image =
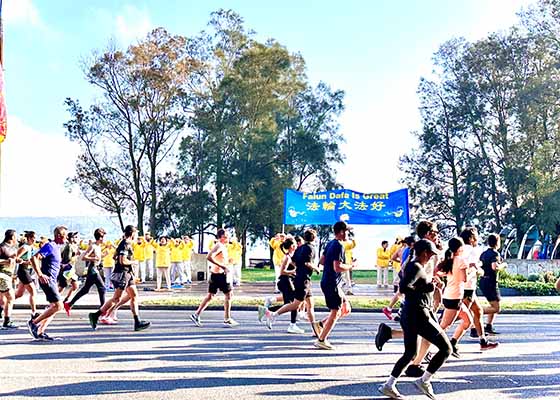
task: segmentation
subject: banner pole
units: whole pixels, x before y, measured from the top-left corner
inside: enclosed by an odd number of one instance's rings
[[[285,226],[286,225],[282,224],[282,234],[285,234]]]

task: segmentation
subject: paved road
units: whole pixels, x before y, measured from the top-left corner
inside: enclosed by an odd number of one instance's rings
[[[59,314],[49,333],[65,339],[53,343],[33,342],[26,330],[0,331],[0,399],[74,399],[78,397],[86,399],[261,399],[376,399],[376,386],[383,381],[402,351],[402,342],[388,343],[381,354],[374,349],[370,332],[383,319],[377,314],[354,314],[337,326],[332,337],[337,350],[330,352],[313,349],[310,335],[289,335],[285,333],[287,322],[284,318],[271,332],[256,323],[254,312],[236,312],[235,316],[242,324],[239,328],[222,328],[220,312],[212,311],[204,315],[205,327],[197,328],[187,321],[187,313],[179,311],[146,311],[143,316],[154,323],[150,330],[138,333],[131,332],[132,323],[125,311],[121,312],[120,326],[101,327],[95,332],[91,331],[86,321],[86,312],[78,311],[70,318]],[[560,399],[560,315],[504,315],[497,318],[502,346],[492,352],[480,353],[476,343],[466,339],[461,345],[462,359],[449,361],[433,382],[440,399]],[[409,379],[404,378],[398,387],[409,399],[422,399]],[[23,310],[16,312],[16,319],[22,320],[25,315]]]

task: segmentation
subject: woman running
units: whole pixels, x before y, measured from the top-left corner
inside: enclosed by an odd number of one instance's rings
[[[463,303],[470,309],[473,316],[473,320],[474,326],[471,330],[470,336],[474,338],[479,338],[481,350],[489,350],[499,346],[498,342],[487,341],[482,321],[483,317],[483,308],[476,293],[479,274],[483,274],[483,270],[478,266],[481,264],[479,251],[477,251],[478,237],[477,229],[473,227],[467,227],[462,231],[460,235],[464,242],[463,257],[467,263],[468,267],[467,272],[467,280],[465,284]]]
[[[442,329],[447,330],[455,321],[458,317],[462,322],[457,327],[450,341],[453,349],[452,355],[458,359],[460,356],[457,344],[465,332],[472,324],[472,315],[467,306],[463,303],[464,291],[464,285],[467,279],[467,272],[468,266],[464,258],[462,257],[464,244],[461,238],[456,237],[449,240],[448,245],[448,249],[445,254],[445,259],[438,265],[437,272],[438,274],[447,278],[447,284],[442,295],[444,310],[440,325]]]
[[[452,351],[450,342],[442,328],[438,325],[433,309],[433,294],[435,286],[431,279],[424,270],[425,266],[432,257],[438,253],[434,244],[428,240],[421,239],[414,245],[414,257],[405,267],[399,286],[400,291],[404,294],[405,299],[402,309],[401,325],[403,330],[405,350],[403,356],[397,361],[389,378],[386,383],[378,388],[381,393],[393,399],[399,399],[403,398],[396,388],[396,381],[403,372],[407,365],[411,363],[416,354],[418,346],[418,336],[423,337],[438,348],[438,352],[433,356],[426,370],[420,378],[413,383],[427,396],[433,399],[435,398],[430,381],[432,377],[448,358]]]
[[[21,260],[17,270],[17,275],[19,282],[15,294],[15,299],[21,298],[26,291],[29,293],[29,302],[31,310],[32,319],[36,318],[38,315],[36,307],[36,294],[37,296],[36,280],[31,263],[31,257],[34,255],[35,231],[25,231],[25,242],[18,248],[17,258]]]
[[[294,301],[295,297],[295,289],[293,281],[296,273],[296,266],[292,259],[293,256],[297,247],[294,238],[289,237],[281,244],[280,248],[285,254],[280,266],[280,276],[277,285],[282,294],[284,304],[288,304]],[[286,332],[296,334],[303,334],[305,331],[301,328],[297,326],[297,310],[291,310],[291,322]],[[269,310],[263,306],[259,306],[259,320],[261,321],[263,317]]]

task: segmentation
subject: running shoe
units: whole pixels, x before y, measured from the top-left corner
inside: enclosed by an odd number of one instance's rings
[[[35,312],[35,313],[31,315],[31,320],[33,320],[39,317],[41,315],[37,312]]]
[[[431,399],[435,400],[436,399],[431,383],[422,381],[422,379],[419,379],[414,381],[416,387],[425,395]]]
[[[134,324],[134,331],[142,331],[147,329],[151,326],[151,322],[142,320],[137,323]]]
[[[190,318],[193,323],[198,327],[202,327],[202,323],[200,317],[195,313],[196,314],[191,314]]]
[[[273,314],[274,313],[268,312],[265,315],[265,326],[270,330],[272,330],[272,327],[274,323],[275,318]]]
[[[405,375],[409,377],[422,377],[425,371],[420,365],[418,365],[410,364],[405,371]]]
[[[38,339],[42,341],[52,341],[56,340],[55,338],[51,337],[48,334],[44,333],[40,333],[42,334],[38,334]]]
[[[64,309],[66,312],[67,316],[70,316],[71,312],[71,307],[69,303],[67,302],[65,302],[63,303]]]
[[[495,348],[498,347],[499,343],[500,342],[494,342],[486,340],[480,344],[480,349],[483,351],[490,350]]]
[[[115,325],[119,323],[115,320],[109,316],[107,317],[103,317],[99,318],[99,323],[105,325]]]
[[[383,307],[382,311],[385,316],[390,320],[393,320],[392,311],[391,309],[387,307]]]
[[[493,326],[487,324],[484,329],[487,334],[495,335],[499,335],[500,333],[494,330]]]
[[[258,321],[261,323],[263,323],[263,319],[266,313],[267,309],[266,307],[258,305]]]
[[[394,386],[392,387],[385,384],[378,387],[379,394],[380,393],[392,399],[398,399],[396,400],[404,399],[404,398],[397,389]]]
[[[171,285],[171,289],[182,289],[183,287],[183,285],[179,283],[174,283],[176,284]]]
[[[36,339],[40,338],[39,337],[38,332],[38,326],[34,323],[32,319],[28,321],[27,326],[28,324],[28,329],[31,335]]]
[[[93,330],[96,330],[99,318],[99,314],[97,312],[95,313],[89,313],[88,317],[89,319],[90,324]]]
[[[9,321],[4,322],[3,326],[2,324],[2,329],[17,329],[18,327],[17,325],[12,322],[13,321],[7,320]]]
[[[470,337],[474,339],[478,339],[479,337],[479,336],[477,332],[476,328],[471,328],[470,333]]]
[[[382,349],[385,343],[391,339],[391,328],[387,325],[385,323],[381,323],[378,328],[377,335],[376,333],[375,340],[375,344],[378,351],[382,351]]]
[[[306,332],[301,328],[297,326],[298,325],[294,323],[290,323],[289,328],[288,326],[287,332],[291,334],[302,334]]]
[[[239,323],[232,318],[228,318],[230,319],[224,320],[224,326],[227,327],[235,327],[239,326]]]
[[[458,359],[462,357],[461,356],[456,345],[452,345],[452,351],[451,355],[456,358]]]
[[[273,303],[275,301],[275,297],[271,296],[266,296],[264,302],[264,306],[265,308],[269,308]]]
[[[320,321],[315,321],[311,323],[312,329],[315,337],[319,338],[321,334],[323,329],[322,325]]]
[[[326,340],[322,341],[318,339],[314,342],[314,346],[319,349],[326,350],[334,350],[334,348],[330,343],[330,342]]]

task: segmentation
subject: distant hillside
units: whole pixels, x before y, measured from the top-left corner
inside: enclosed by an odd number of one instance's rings
[[[70,231],[76,231],[80,232],[82,238],[92,238],[94,229],[101,227],[106,230],[109,239],[114,239],[122,236],[122,232],[116,217],[101,216],[97,217],[71,216],[65,216],[63,217],[0,217],[0,227],[1,241],[3,237],[3,232],[7,229],[14,229],[19,233],[28,230],[34,230],[40,236],[52,237],[52,232],[57,225],[64,225],[68,227]]]

